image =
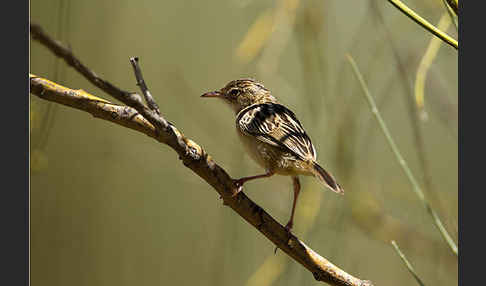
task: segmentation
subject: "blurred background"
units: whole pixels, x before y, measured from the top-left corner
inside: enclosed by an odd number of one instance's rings
[[[234,114],[222,101],[200,99],[200,93],[220,88],[233,79],[251,77],[261,81],[279,100],[295,112],[316,145],[319,162],[336,177],[345,190],[345,196],[339,196],[325,189],[312,177],[301,178],[303,190],[296,210],[294,233],[313,249],[353,276],[374,281],[375,285],[415,285],[414,281],[389,242],[395,239],[426,285],[458,285],[457,257],[450,250],[412,189],[371,113],[360,86],[345,55],[349,53],[356,61],[398,146],[428,199],[456,242],[458,234],[458,120],[458,52],[442,42],[426,71],[424,108],[418,109],[415,94],[416,75],[432,36],[386,1],[295,0],[263,1],[248,0],[190,1],[31,0],[30,18],[55,38],[68,45],[83,62],[100,76],[125,90],[138,91],[128,57],[139,56],[145,79],[164,116],[190,138],[197,142],[234,178],[261,173],[261,169],[245,154],[234,130]],[[208,184],[182,165],[174,151],[142,134],[95,118],[88,114],[31,96],[30,114],[31,174],[30,180],[31,254],[31,284],[39,285],[320,285],[306,269],[282,252],[273,255],[274,245],[229,208],[224,206],[218,195]],[[82,89],[102,98],[112,100],[37,42],[30,41],[30,72],[74,89]],[[245,185],[245,193],[284,225],[289,219],[293,194],[290,177],[277,176]],[[407,5],[435,25],[447,13],[441,0],[407,0]],[[442,22],[449,35],[457,39],[455,24]]]

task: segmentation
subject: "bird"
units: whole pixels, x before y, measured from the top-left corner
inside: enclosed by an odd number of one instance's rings
[[[259,82],[251,78],[241,78],[243,79],[232,80],[219,90],[207,92],[200,96],[204,98],[220,98],[235,112],[236,120],[235,119],[237,133],[251,158],[259,165],[264,168],[265,173],[241,178],[233,181],[237,188],[233,196],[236,196],[242,189],[245,182],[270,177],[276,174],[291,177],[293,184],[293,200],[290,218],[285,227],[289,233],[293,227],[293,223],[296,206],[301,187],[299,179],[299,175],[316,177],[324,186],[338,194],[344,194],[344,190],[337,182],[333,176],[317,163],[315,146],[294,113],[287,107],[279,103],[272,93]]]

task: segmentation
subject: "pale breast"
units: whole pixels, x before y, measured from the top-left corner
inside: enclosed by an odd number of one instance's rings
[[[257,140],[256,140],[250,136],[246,135],[237,128],[237,133],[243,144],[250,157],[257,163],[261,166],[266,169],[270,169],[272,166],[271,162],[274,157],[272,150],[271,151],[269,147],[264,145],[269,145]]]

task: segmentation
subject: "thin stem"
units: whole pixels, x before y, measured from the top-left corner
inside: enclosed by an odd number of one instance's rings
[[[405,256],[401,251],[395,241],[391,241],[391,243],[395,249],[397,253],[404,263],[417,282],[420,286],[425,286],[425,285],[421,280],[417,274],[414,269]]]
[[[443,2],[449,15],[453,22],[456,28],[456,32],[458,29],[458,19],[457,10],[456,10],[450,5],[454,5],[451,0],[443,0]],[[441,29],[439,26],[439,29],[443,30],[447,30],[445,29]],[[457,9],[457,5],[455,8]]]
[[[459,13],[458,0],[446,0],[448,4],[452,9],[456,15],[459,15]]]
[[[148,107],[143,104],[143,102],[138,94],[126,91],[121,89],[104,79],[98,76],[94,71],[90,69],[75,56],[72,51],[46,33],[42,27],[35,23],[30,23],[30,32],[32,39],[37,41],[46,47],[58,57],[63,59],[66,63],[77,71],[93,84],[116,99],[126,104],[126,105],[134,107],[137,111],[157,128],[157,129],[162,130],[169,128],[169,123],[164,118]]]
[[[429,69],[436,57],[442,42],[436,37],[432,37],[427,48],[425,53],[421,60],[416,74],[416,78],[414,86],[415,92],[415,99],[417,107],[420,112],[422,120],[423,119],[427,118],[425,109],[424,108],[424,96],[425,84],[427,77]],[[438,23],[438,27],[442,28],[446,28],[450,26],[451,21],[449,17],[444,13],[441,17]]]
[[[148,88],[142,75],[141,69],[139,65],[139,58],[137,57],[131,57],[130,59],[130,63],[131,63],[134,70],[135,77],[136,77],[137,84],[140,88],[147,104],[150,109],[154,111],[159,115],[160,115],[160,111],[158,106],[154,99],[153,98]]]
[[[418,159],[420,163],[423,174],[424,186],[424,192],[430,196],[429,199],[435,199],[436,203],[436,210],[441,208],[441,201],[434,190],[428,162],[425,149],[423,130],[419,120],[425,113],[420,113],[421,109],[416,108],[413,100],[414,92],[410,83],[412,81],[407,70],[407,60],[402,59],[398,48],[392,36],[392,33],[385,23],[382,13],[380,13],[375,1],[372,1],[373,10],[376,15],[373,18],[377,19],[381,25],[380,26],[385,32],[386,41],[389,45],[393,53],[397,66],[397,70],[399,73],[401,78],[398,82],[402,85],[405,92],[402,94],[407,105],[411,127],[413,132],[413,138],[416,146]],[[432,35],[432,38],[437,42],[441,43],[442,41],[438,38]]]
[[[454,254],[458,255],[458,250],[457,246],[443,225],[440,219],[429,203],[426,199],[417,181],[413,175],[407,163],[402,156],[389,131],[382,117],[378,110],[375,102],[369,91],[365,82],[353,58],[348,53],[346,56],[350,63],[357,78],[361,85],[372,112],[377,120],[385,137],[391,148],[396,158],[406,175],[412,185],[412,189],[416,194],[428,213],[432,218],[434,223],[439,230],[441,234],[450,247]]]
[[[457,50],[458,48],[458,42],[454,39],[442,31],[438,29],[420,16],[411,9],[405,5],[405,4],[398,0],[388,0],[389,2],[418,24],[441,39],[448,44],[452,46]]]

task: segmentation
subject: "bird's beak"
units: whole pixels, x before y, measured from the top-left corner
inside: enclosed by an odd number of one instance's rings
[[[212,92],[208,92],[201,95],[201,97],[207,98],[208,97],[222,97],[222,93],[219,91],[210,91]]]

